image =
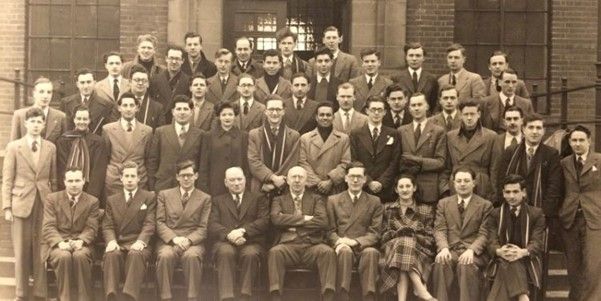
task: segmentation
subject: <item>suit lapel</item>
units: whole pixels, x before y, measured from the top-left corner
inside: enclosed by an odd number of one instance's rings
[[[364,145],[364,146],[368,151],[369,153],[373,155],[375,154],[375,150],[374,150],[372,141],[371,136],[368,125],[364,125],[360,130],[362,134],[358,135],[360,140]]]
[[[465,209],[463,223],[461,228],[463,232],[463,230],[468,223],[471,217],[472,217],[476,210],[477,205],[476,202],[477,200],[475,195],[472,195],[472,197],[470,201]]]
[[[418,149],[430,138],[432,129],[432,125],[431,123],[426,121],[424,128],[422,131],[422,132],[418,141],[418,143],[416,146],[416,150]]]
[[[357,204],[353,204],[349,194],[345,192],[344,196],[350,204],[351,206],[351,213],[350,215],[348,224],[347,229],[351,227],[357,220],[361,215],[365,214],[366,204],[366,197],[367,199],[366,193],[361,193],[361,195],[357,201],[358,202]]]
[[[75,214],[72,214],[71,210],[70,201],[69,197],[66,191],[63,191],[62,194],[63,196],[60,198],[59,203],[60,208],[62,209],[66,216],[69,224],[70,224],[75,221],[74,220]],[[81,197],[80,200],[81,202]]]
[[[257,88],[261,90],[268,95],[272,94],[268,87],[264,78],[261,78],[257,80],[257,85],[256,83]]]
[[[410,149],[410,153],[414,153],[416,152],[416,148],[414,136],[413,124],[410,123],[403,127],[401,127],[402,138],[404,139],[409,146]]]
[[[373,91],[381,91],[386,85],[385,86],[385,81],[382,75],[378,75],[375,81],[369,95],[377,95],[377,93],[373,93]]]
[[[591,170],[594,165],[597,165],[597,159],[592,157],[593,153],[589,151],[589,155],[587,159],[584,163],[580,176],[584,175],[584,174],[590,170]],[[573,165],[574,160],[571,160],[572,164],[570,165]]]
[[[321,142],[321,137],[318,132],[317,135],[313,140],[316,141],[318,140],[322,144],[320,148],[320,152],[318,154],[318,158],[322,155],[328,150],[336,145],[337,145],[340,140],[340,135],[339,137],[338,133],[333,130],[332,131],[332,132],[326,140],[325,142]]]
[[[121,230],[122,230],[133,221],[136,215],[140,209],[142,204],[144,200],[141,195],[139,190],[138,190],[129,204],[125,204],[125,196],[119,199],[123,205],[124,212],[123,215],[123,220],[121,224]]]
[[[42,140],[41,145],[39,149],[40,155],[39,153],[39,158],[38,163],[43,162],[49,162],[51,161],[48,142]],[[42,166],[47,166],[47,164],[38,164],[38,168],[36,168],[36,176],[39,176],[42,171]]]
[[[482,133],[482,129],[480,129],[475,132],[473,137],[468,141],[466,146],[462,136],[457,138],[459,138],[458,140],[463,142],[464,146],[463,151],[460,152],[461,156],[459,157],[462,159],[472,153],[476,150],[483,144]]]
[[[24,158],[25,158],[29,166],[31,167],[32,171],[36,172],[36,176],[37,174],[37,166],[34,161],[32,152],[27,143],[27,141],[26,137],[21,138],[22,142],[19,148],[19,150]]]
[[[242,220],[246,214],[250,205],[252,201],[252,200],[248,193],[244,193],[240,207],[239,221],[240,220]]]
[[[230,193],[228,193],[226,198],[224,200],[224,204],[226,207],[234,217],[238,218],[239,217],[239,213],[238,211],[236,202]]]
[[[455,87],[457,91],[461,91],[467,83],[467,75],[464,69],[456,75],[456,80],[457,82]]]
[[[456,194],[448,205],[449,207],[450,216],[451,214],[454,223],[460,228],[462,228],[463,224],[462,222],[460,213],[458,209],[458,198]]]
[[[210,109],[207,107],[209,106],[205,100],[202,105],[199,109],[199,113],[197,117],[194,120],[193,126],[198,127],[200,126],[200,121],[202,120],[206,120],[207,116],[211,114],[212,113]]]
[[[244,129],[245,128],[247,128],[249,124],[253,121],[260,112],[259,113],[258,107],[257,100],[255,99],[249,109],[249,111],[245,119]]]
[[[357,86],[357,92],[359,92],[367,97],[369,94],[369,90],[366,79],[364,75],[361,75],[361,80],[360,80],[358,85]],[[379,79],[379,76],[378,77]]]
[[[106,97],[114,103],[116,103],[116,101],[113,96],[111,87],[109,85],[109,80],[111,80],[107,77],[100,82],[98,86],[100,91],[104,92]]]
[[[57,125],[58,119],[56,115],[56,112],[51,108],[49,108],[48,111],[48,115],[46,120],[46,124],[45,137],[46,139],[54,130],[54,129]]]
[[[389,136],[386,131],[385,131],[383,126],[380,128],[382,129],[380,134],[377,139],[376,144],[375,155],[377,155],[383,151],[385,147],[387,140],[387,136]]]
[[[426,74],[422,68],[422,71],[419,78],[418,82],[418,86],[416,91],[422,91],[424,89],[426,82]]]
[[[74,208],[72,223],[76,223],[77,221],[82,215],[85,210],[88,206],[88,199],[86,194],[82,193],[80,196],[78,201]]]

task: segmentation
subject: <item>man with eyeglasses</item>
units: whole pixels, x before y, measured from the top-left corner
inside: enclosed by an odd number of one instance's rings
[[[165,124],[165,114],[164,110],[167,109],[158,101],[154,99],[149,90],[149,77],[147,71],[140,65],[131,67],[131,91],[139,105],[139,109],[136,114],[136,119],[140,122],[151,127],[153,130],[160,126]]]
[[[234,104],[240,113],[237,122],[239,129],[246,132],[259,127],[262,125],[264,117],[265,105],[257,101],[254,97],[254,93],[256,88],[255,84],[255,80],[251,75],[243,73],[238,77],[237,90],[239,95],[238,99],[234,100]]]
[[[167,68],[162,70],[155,76],[151,79],[150,87],[152,96],[163,105],[166,124],[170,124],[172,120],[171,110],[173,107],[173,98],[178,95],[183,95],[190,96],[190,76],[181,70],[184,56],[184,51],[180,46],[169,45],[167,49],[167,53],[165,60],[167,63]]]
[[[368,122],[363,126],[352,131],[350,135],[351,155],[353,161],[357,161],[362,163],[365,169],[366,183],[364,190],[379,197],[382,202],[393,201],[393,183],[398,171],[398,164],[401,151],[401,139],[397,130],[382,125],[383,118],[386,113],[386,100],[381,96],[370,96],[367,100],[367,104],[366,109],[368,118]]]
[[[284,190],[286,183],[286,178],[285,176],[290,168],[298,164],[299,146],[298,142],[300,135],[298,132],[286,126],[282,121],[285,114],[283,99],[277,95],[269,95],[266,99],[266,108],[264,112],[266,119],[263,125],[250,131],[249,135],[248,156],[249,168],[253,178],[251,182],[251,190],[255,192],[261,192],[270,194],[273,196],[281,194]]]

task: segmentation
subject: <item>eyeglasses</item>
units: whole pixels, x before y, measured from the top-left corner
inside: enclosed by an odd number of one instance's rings
[[[254,84],[239,84],[238,87],[245,88],[255,87],[254,86]]]
[[[178,177],[185,179],[189,179],[194,177],[195,174],[178,174]]]
[[[267,108],[266,110],[270,112],[279,112],[283,111],[283,108]]]

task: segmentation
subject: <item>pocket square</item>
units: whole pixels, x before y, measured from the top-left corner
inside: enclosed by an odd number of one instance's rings
[[[596,167],[596,166],[593,165],[592,167],[592,171],[594,172],[598,170]]]
[[[145,203],[141,205],[143,206],[140,207],[140,210],[146,210],[147,209],[147,205]]]
[[[387,136],[387,140],[386,145],[392,145],[394,142],[394,138],[391,136]]]

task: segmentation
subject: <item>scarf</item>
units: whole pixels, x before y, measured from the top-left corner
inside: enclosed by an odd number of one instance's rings
[[[532,159],[530,168],[533,169],[534,174],[532,190],[528,191],[528,195],[530,200],[529,204],[530,204],[536,207],[542,208],[543,193],[542,192],[542,164],[539,160],[535,160],[536,156],[536,152]],[[522,162],[526,162],[526,149],[525,142],[522,142],[513,152],[508,166],[505,175],[514,174],[522,175],[526,179],[529,171],[527,166],[522,166]],[[522,174],[522,170],[526,170],[526,172]]]
[[[71,143],[71,147],[68,158],[67,163],[67,168],[72,167],[77,167],[82,169],[83,174],[85,182],[88,183],[89,181],[90,167],[90,161],[89,150],[88,145],[86,141],[87,132],[78,131],[74,131],[63,136],[73,139]]]

